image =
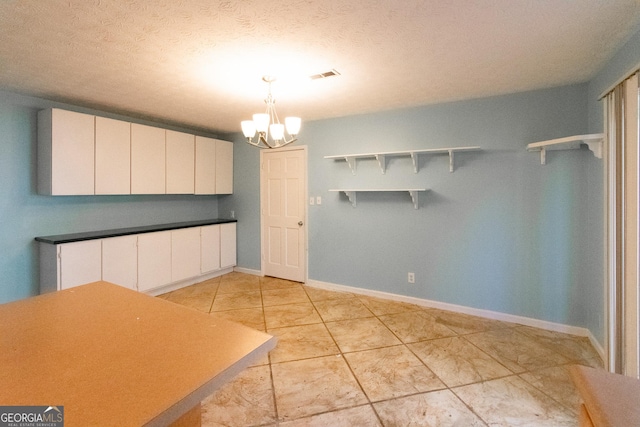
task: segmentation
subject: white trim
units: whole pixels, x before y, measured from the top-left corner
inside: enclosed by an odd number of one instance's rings
[[[307,286],[333,291],[346,292],[362,295],[387,299],[395,301],[404,302],[430,308],[434,308],[496,320],[520,324],[556,332],[564,333],[589,338],[602,359],[604,355],[604,350],[601,345],[589,330],[585,328],[561,324],[527,317],[508,314],[487,310],[474,308],[453,304],[395,294],[379,291],[336,284],[314,280],[308,280]]]
[[[312,287],[331,291],[344,292],[367,296],[375,297],[414,304],[425,307],[434,308],[496,320],[514,323],[522,325],[534,327],[546,330],[574,335],[588,338],[590,342],[598,353],[602,360],[605,360],[605,351],[602,345],[589,330],[585,328],[561,324],[520,316],[507,314],[493,311],[473,308],[459,305],[412,297],[380,291],[354,287],[309,279],[304,285]],[[236,271],[259,276],[263,276],[259,270],[248,269],[236,267],[233,271]]]
[[[605,245],[604,251],[605,259],[605,284],[604,288],[605,320],[604,330],[605,334],[605,367],[611,372],[616,372],[617,347],[616,342],[617,331],[616,310],[616,293],[617,239],[616,234],[617,200],[616,190],[617,186],[617,171],[616,167],[617,151],[616,123],[612,123],[614,104],[613,94],[606,94],[607,99],[604,105],[604,120],[607,148],[604,150],[606,154],[604,166],[605,181],[604,185],[605,193],[605,237],[604,241]]]
[[[604,361],[605,365],[605,370],[607,367],[607,365],[605,360],[606,352],[603,346],[602,345],[588,329],[585,329],[587,332],[586,338],[587,337],[594,348],[598,353],[601,359]]]
[[[602,327],[604,334],[604,368],[611,372],[615,372],[614,349],[612,341],[614,335],[612,327],[615,323],[612,317],[614,307],[612,303],[612,287],[615,280],[615,257],[612,251],[615,246],[614,220],[615,216],[615,192],[613,159],[615,159],[615,136],[611,129],[611,103],[607,93],[603,109],[603,119],[605,138],[603,177],[604,200],[603,249],[604,258],[603,263],[604,282],[603,291],[603,319],[604,323]]]
[[[262,272],[259,270],[250,269],[241,267],[235,267],[233,270],[233,271],[247,274],[259,276],[263,276]]]
[[[156,288],[141,292],[149,295],[156,296],[173,291],[211,279],[217,277],[227,274],[233,271],[234,269],[232,266],[227,268],[223,269],[191,278],[182,281],[176,282]]]

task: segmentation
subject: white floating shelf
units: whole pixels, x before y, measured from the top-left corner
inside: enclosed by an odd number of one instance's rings
[[[412,200],[415,209],[419,209],[418,198],[418,192],[424,192],[428,189],[420,188],[422,189],[331,189],[328,191],[337,192],[343,192],[349,199],[353,207],[356,207],[356,193],[359,192],[408,192]]]
[[[478,146],[471,146],[469,147],[456,147],[429,149],[382,152],[325,156],[324,159],[345,160],[355,176],[356,173],[357,159],[370,158],[374,158],[378,161],[382,174],[386,174],[386,157],[410,156],[412,160],[414,173],[418,173],[418,158],[419,154],[449,154],[449,171],[454,172],[454,152],[480,151],[482,149]]]
[[[605,135],[603,133],[593,134],[579,135],[532,143],[527,145],[527,151],[540,151],[540,157],[542,166],[546,164],[546,151],[551,150],[560,150],[579,149],[582,144],[586,144],[597,158],[602,158],[602,148]]]

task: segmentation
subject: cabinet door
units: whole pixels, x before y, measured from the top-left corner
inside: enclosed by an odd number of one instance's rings
[[[165,144],[165,130],[158,128],[133,123],[131,126],[131,194],[165,194],[165,177],[166,179],[165,166],[166,153]]]
[[[231,267],[236,265],[236,223],[227,223],[225,224],[221,224],[220,235],[221,257],[221,268]]]
[[[101,280],[101,240],[89,240],[78,242],[60,244],[58,253],[59,257],[59,289],[66,289],[88,283],[99,281]]]
[[[131,154],[130,144],[131,124],[127,122],[100,117],[96,117],[95,128],[95,194],[130,194],[131,190],[130,184],[131,180],[130,176],[131,164],[130,158]]]
[[[49,109],[38,112],[38,190],[40,194],[55,195],[89,195],[94,194],[94,128],[95,116],[57,109]]]
[[[164,231],[162,232],[146,233],[138,235],[138,291],[145,291],[171,283],[171,231]]]
[[[201,272],[202,274],[218,270],[220,269],[220,225],[212,225],[208,226],[201,227]]]
[[[233,194],[233,143],[219,140],[216,143],[216,194]]]
[[[216,194],[216,140],[214,139],[198,136],[195,137],[196,145],[195,168],[195,194]]]
[[[137,290],[137,235],[133,235],[102,239],[102,280],[110,282],[133,290]]]
[[[168,130],[167,129],[166,134],[166,194],[194,194],[195,155],[195,139],[194,135]]]
[[[198,227],[180,229],[171,231],[171,274],[172,282],[178,281],[194,277],[200,275],[200,228]]]

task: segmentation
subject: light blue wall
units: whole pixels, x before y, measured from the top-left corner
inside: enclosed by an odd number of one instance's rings
[[[298,142],[308,146],[309,196],[322,196],[322,206],[309,206],[309,279],[376,290],[530,317],[569,325],[586,326],[592,309],[599,307],[601,300],[593,302],[585,288],[600,286],[599,277],[586,284],[580,273],[588,247],[594,243],[586,220],[591,209],[602,209],[589,204],[586,163],[597,162],[588,150],[549,152],[546,166],[540,166],[539,155],[525,151],[527,143],[587,132],[587,84],[497,97],[305,123]],[[258,150],[237,141],[235,155],[236,194],[220,203],[220,211],[235,209],[238,217],[244,219],[239,238],[239,266],[260,270]],[[413,174],[409,158],[389,158],[387,174],[382,175],[375,160],[359,160],[357,176],[353,176],[345,162],[323,159],[327,155],[471,145],[481,145],[483,152],[456,155],[456,172],[448,173],[448,156],[420,156],[420,173]],[[341,187],[388,188],[430,188],[429,192],[420,194],[420,209],[414,210],[407,193],[359,194],[356,209],[342,196],[327,190]],[[408,271],[415,272],[416,285],[406,284]]]
[[[218,196],[42,196],[36,194],[36,116],[38,110],[52,106],[128,120],[124,117],[111,115],[38,99],[0,91],[0,303],[21,299],[38,293],[38,257],[35,236],[124,227],[218,217]],[[149,122],[130,119],[140,123],[154,125]],[[189,130],[161,125],[176,130]]]

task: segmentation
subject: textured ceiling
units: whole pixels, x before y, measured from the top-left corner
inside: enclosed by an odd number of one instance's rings
[[[266,74],[279,77],[273,88],[280,116],[295,115],[310,120],[523,91],[586,81],[593,76],[631,35],[640,21],[640,0],[269,0],[216,1],[208,0],[0,0],[0,88],[122,114],[217,131],[239,131],[239,121],[263,110],[267,87],[260,79]],[[311,81],[303,77],[336,69],[341,76]]]

